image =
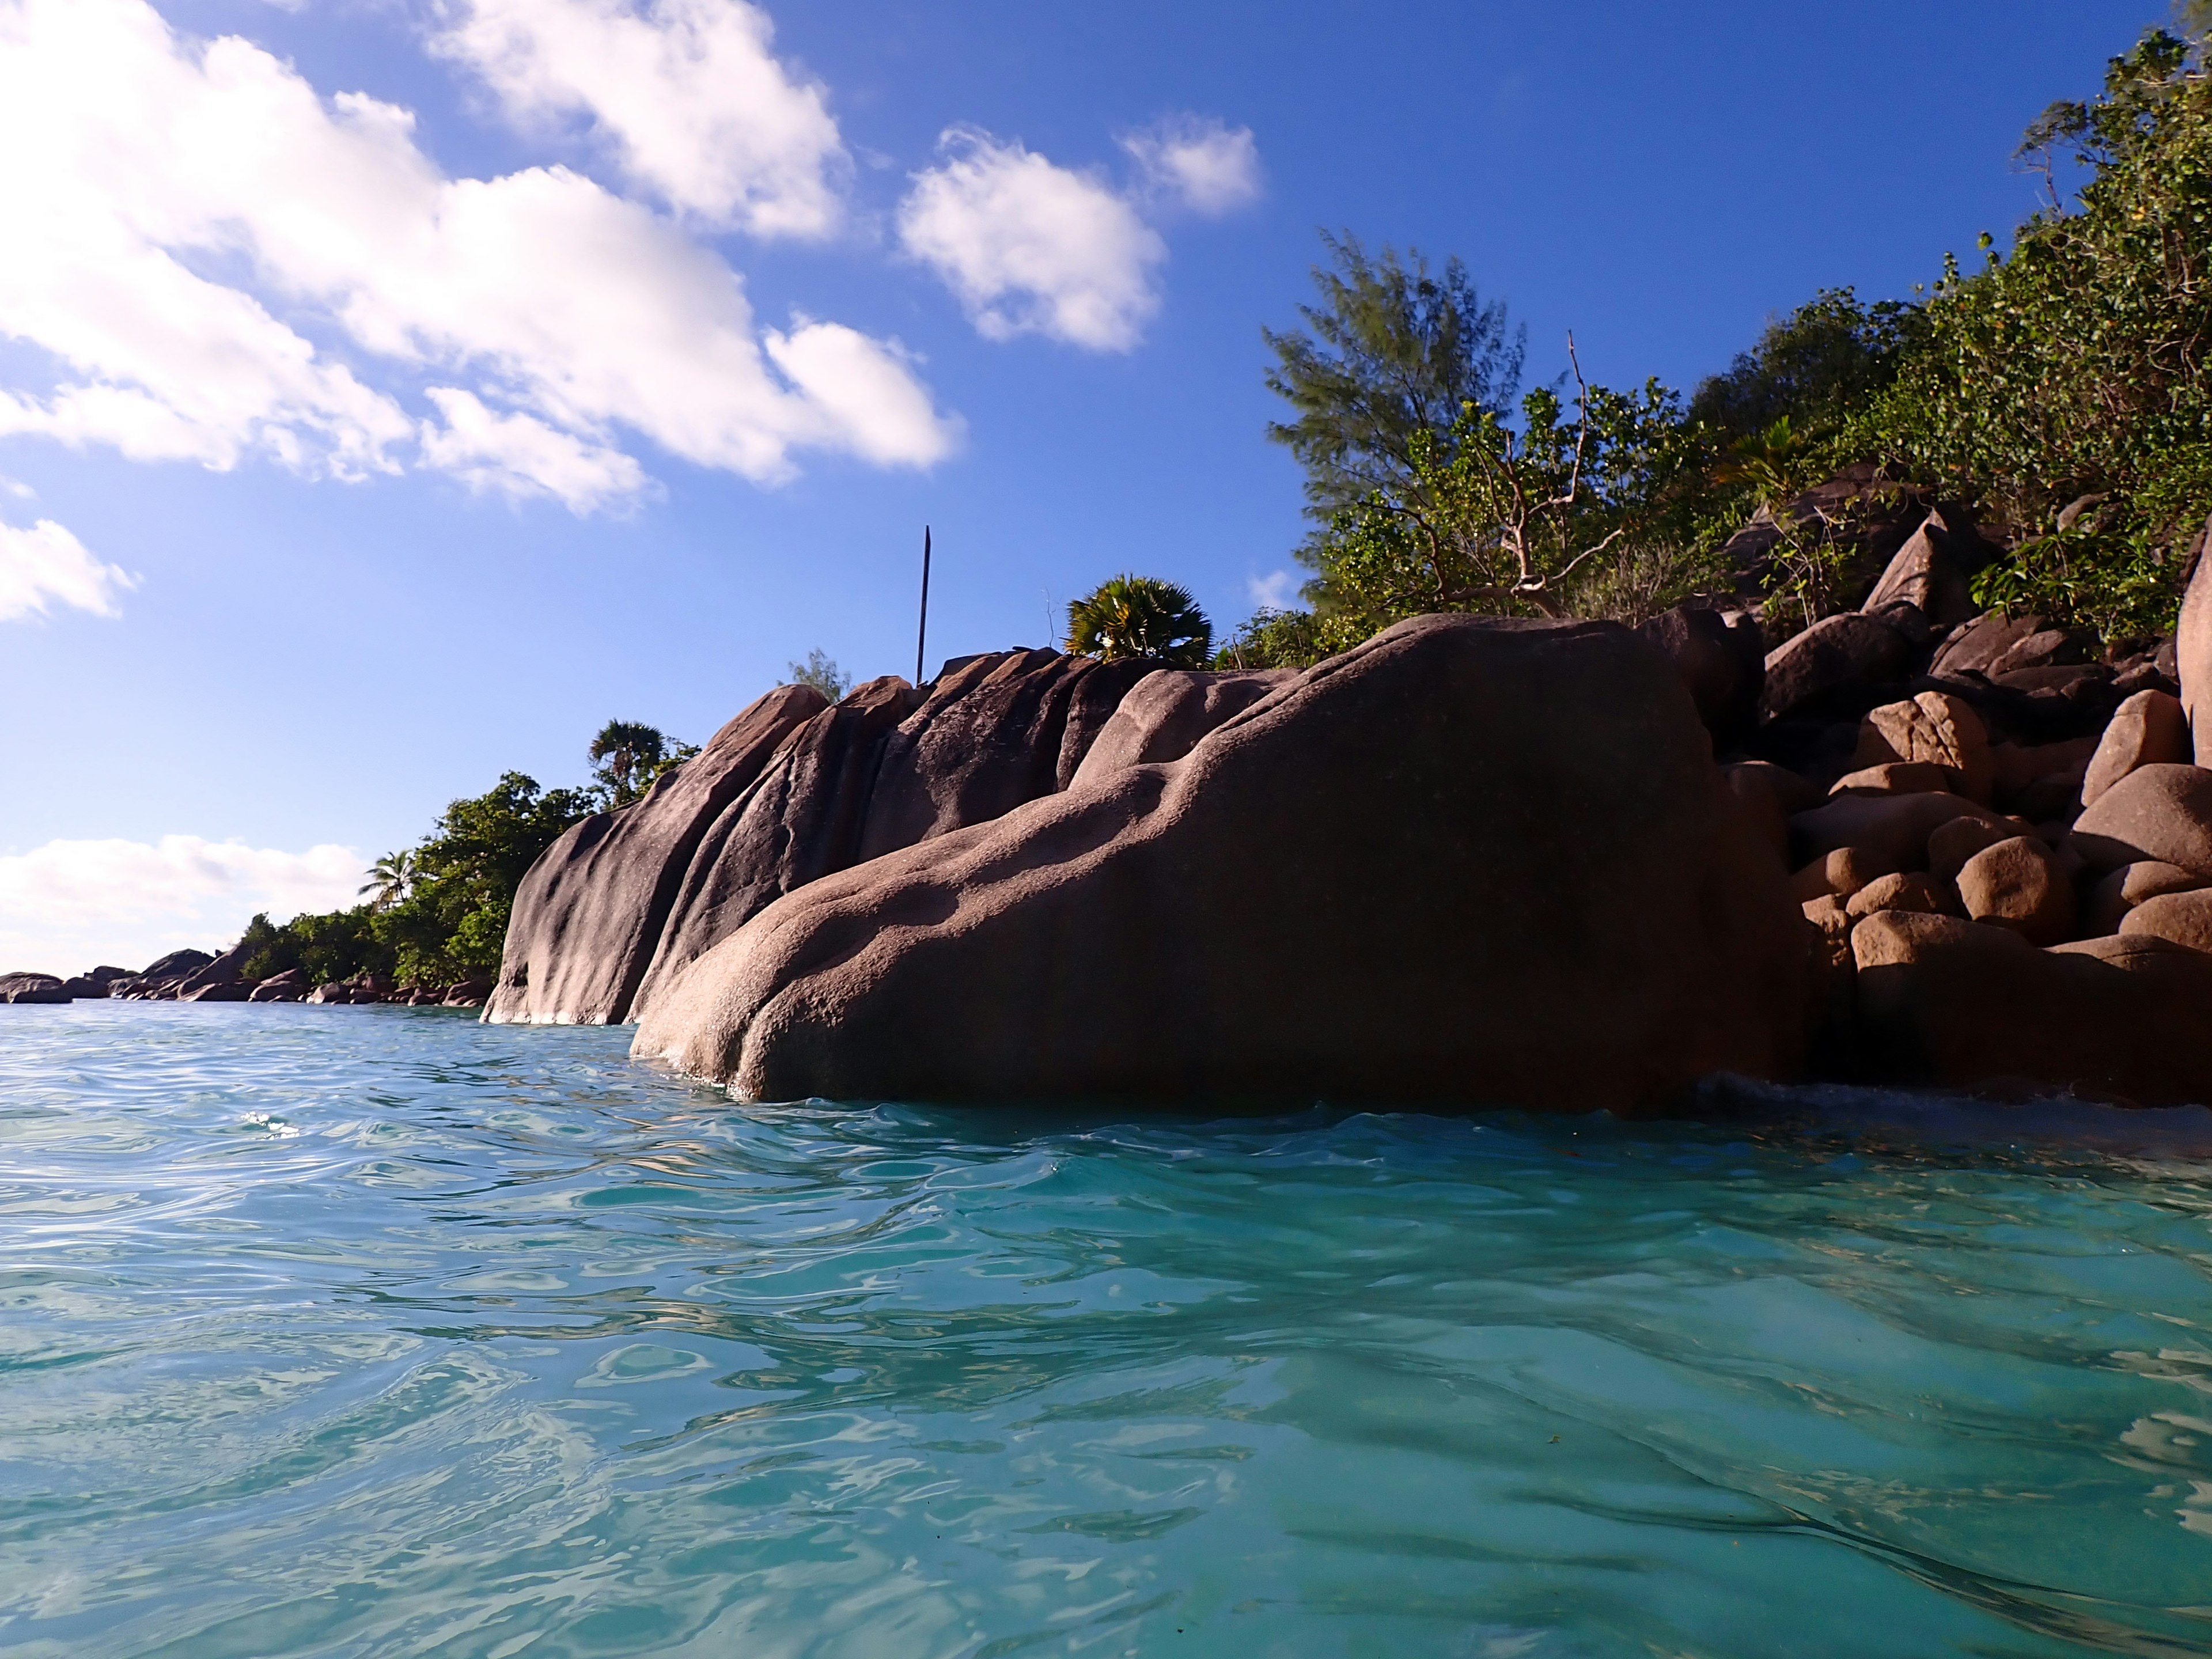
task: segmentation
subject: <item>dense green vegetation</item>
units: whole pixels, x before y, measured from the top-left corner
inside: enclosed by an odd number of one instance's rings
[[[401,984],[443,985],[496,975],[514,893],[532,863],[568,829],[588,815],[627,805],[649,788],[653,781],[697,751],[641,722],[612,721],[603,728],[588,748],[596,781],[587,787],[545,788],[523,773],[507,772],[484,794],[450,802],[429,835],[412,848],[381,858],[369,871],[362,902],[345,911],[296,916],[281,925],[257,914],[240,938],[250,951],[243,972],[252,980],[300,968],[318,983],[370,973]]]
[[[1220,666],[1312,662],[1408,615],[1436,611],[1636,619],[1744,579],[1717,557],[1728,535],[1764,506],[1781,538],[1757,578],[1771,631],[1785,633],[1847,603],[1853,518],[1905,488],[1966,501],[2013,552],[1984,575],[1981,599],[2093,630],[2116,647],[2172,625],[2188,544],[2212,507],[2212,409],[2203,362],[2212,324],[2212,97],[2199,5],[2179,35],[2156,30],[2111,65],[2100,98],[2055,106],[2030,130],[2021,155],[2051,178],[2051,202],[1972,276],[1948,259],[1924,296],[1867,305],[1846,289],[1817,294],[1686,400],[1657,382],[1628,392],[1585,382],[1569,342],[1569,372],[1511,404],[1523,356],[1501,304],[1483,301],[1455,260],[1437,276],[1418,252],[1370,254],[1352,237],[1328,238],[1303,327],[1266,336],[1276,360],[1267,380],[1292,412],[1268,430],[1302,463],[1314,531],[1301,548],[1310,611],[1255,615],[1216,654]],[[1806,513],[1802,492],[1854,465],[1870,470],[1871,489],[1845,508]],[[2069,201],[2055,170],[2078,161],[2089,179]]]
[[[1106,660],[1143,659],[1171,667],[1205,667],[1212,650],[1212,627],[1190,592],[1178,585],[1158,579],[1124,574],[1109,579],[1091,594],[1071,603],[1066,648],[1072,653],[1096,656]]]

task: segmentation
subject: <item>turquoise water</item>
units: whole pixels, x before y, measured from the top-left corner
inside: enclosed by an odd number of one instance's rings
[[[1869,1096],[1782,1096],[1766,1128],[1384,1116],[1111,1122],[865,1106],[736,1111],[717,1095],[628,1063],[623,1031],[492,1028],[434,1009],[82,1004],[0,1010],[0,1649],[25,1655],[1407,1656],[2143,1655],[2212,1652],[2212,1133],[2204,1114],[1978,1113]]]

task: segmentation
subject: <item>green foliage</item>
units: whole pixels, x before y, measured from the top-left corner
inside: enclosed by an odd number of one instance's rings
[[[2055,104],[2031,129],[2022,149],[2047,167],[2068,151],[2092,173],[2071,211],[2059,201],[2019,228],[2009,258],[1991,249],[1986,269],[1968,276],[1950,259],[1925,308],[1924,335],[1851,437],[1872,457],[1897,464],[1945,491],[1976,495],[2022,540],[2018,556],[1984,578],[1986,594],[2099,630],[2111,641],[2169,627],[2178,604],[2181,552],[2212,505],[2212,404],[2203,376],[2212,325],[2212,85],[2185,41],[2154,29],[2130,53],[2111,62],[2103,93],[2091,102]],[[2092,493],[2106,498],[2100,510],[2061,532],[2057,514],[2070,502]]]
[[[597,734],[588,749],[588,757],[594,764],[593,775],[605,805],[611,809],[624,806],[641,798],[662,775],[698,753],[696,747],[669,739],[659,729],[642,722],[611,720]]]
[[[1601,613],[1638,621],[1711,580],[1711,549],[1717,544],[1711,444],[1705,428],[1686,420],[1678,396],[1654,380],[1632,394],[1583,386],[1571,416],[1555,392],[1538,389],[1522,399],[1519,429],[1470,402],[1445,434],[1415,433],[1406,477],[1340,513],[1302,552],[1319,574],[1310,586],[1322,641],[1340,649],[1404,617],[1440,611],[1559,617]]]
[[[1437,276],[1417,249],[1401,257],[1388,246],[1371,258],[1356,237],[1322,235],[1332,267],[1312,271],[1322,304],[1299,307],[1306,328],[1262,333],[1277,362],[1266,383],[1291,405],[1293,418],[1268,426],[1268,436],[1288,447],[1304,469],[1309,516],[1324,526],[1376,492],[1401,492],[1414,471],[1416,435],[1442,440],[1468,406],[1494,414],[1509,405],[1520,382],[1525,335],[1510,331],[1504,305],[1483,303],[1456,258]]]
[[[811,686],[832,703],[839,702],[850,691],[853,678],[818,647],[811,651],[804,662],[793,660],[787,665],[788,684]]]
[[[413,887],[416,873],[415,854],[409,850],[381,857],[368,872],[369,878],[357,891],[368,899],[368,908],[382,911],[405,899]]]
[[[1071,603],[1066,648],[1073,653],[1096,656],[1106,660],[1146,659],[1176,667],[1198,668],[1205,666],[1212,649],[1212,628],[1191,593],[1178,585],[1158,579],[1124,574],[1111,578],[1087,597]]]
[[[1838,436],[1869,399],[1893,382],[1905,360],[1923,335],[1923,317],[1918,307],[1897,301],[1862,306],[1850,288],[1824,290],[1786,317],[1771,321],[1753,349],[1738,356],[1727,371],[1702,381],[1689,403],[1687,415],[1734,441],[1758,439],[1783,421],[1807,448]]]
[[[1308,611],[1262,607],[1248,618],[1216,651],[1209,666],[1217,671],[1307,667],[1358,642],[1340,623]]]

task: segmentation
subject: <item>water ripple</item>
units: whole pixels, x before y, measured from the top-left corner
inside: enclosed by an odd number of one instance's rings
[[[623,1031],[487,1028],[441,1010],[89,1004],[0,1010],[0,1644],[24,1655],[2177,1655],[2212,1650],[2212,1114],[2122,1116],[2059,1103],[2009,1110],[1850,1091],[1741,1091],[1714,1127],[1379,1115],[1137,1121],[814,1103],[751,1110],[626,1060]]]

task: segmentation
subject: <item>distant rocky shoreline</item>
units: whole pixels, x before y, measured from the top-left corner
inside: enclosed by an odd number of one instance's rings
[[[1311,670],[1203,673],[1019,650],[955,660],[927,687],[878,678],[832,704],[809,687],[783,686],[751,705],[638,803],[577,823],[533,866],[517,895],[498,981],[404,992],[371,981],[309,988],[296,972],[249,987],[219,958],[180,952],[143,972],[0,979],[13,1000],[84,995],[482,1005],[491,1022],[638,1024],[634,1053],[729,1085],[739,1098],[1492,1104],[1644,1113],[1675,1109],[1715,1074],[2080,1094],[2134,1104],[2212,1099],[2212,571],[2194,573],[2178,635],[2120,662],[2100,662],[2085,637],[1972,605],[1971,577],[1998,553],[1958,508],[1937,507],[1899,546],[1859,609],[1825,619],[1768,652],[1747,611],[1686,606],[1641,627],[1419,617]]]
[[[104,965],[67,979],[47,973],[21,972],[0,975],[0,1002],[48,1005],[99,999],[207,1002],[300,1002],[322,1004],[391,1004],[480,1008],[491,987],[489,981],[471,981],[439,988],[402,987],[372,974],[317,985],[297,968],[257,981],[246,979],[240,950],[219,957],[193,949],[167,954],[138,972]]]

